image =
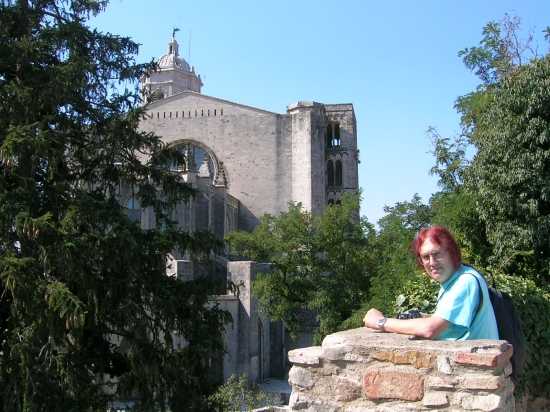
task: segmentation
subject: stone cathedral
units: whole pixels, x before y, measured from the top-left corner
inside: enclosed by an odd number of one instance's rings
[[[203,83],[200,76],[180,55],[178,43],[173,35],[165,55],[159,58],[157,71],[142,79],[142,89],[147,100],[146,115],[140,126],[142,130],[154,133],[183,152],[187,160],[185,166],[174,168],[185,180],[199,191],[199,195],[179,207],[174,216],[181,228],[191,231],[210,230],[221,239],[232,230],[252,230],[264,213],[276,215],[287,210],[288,202],[300,202],[306,210],[320,214],[328,204],[338,203],[344,192],[358,192],[358,158],[356,121],[352,104],[323,104],[311,101],[300,101],[288,106],[285,113],[276,113],[215,97],[201,94]],[[255,300],[250,295],[250,284],[257,272],[269,270],[269,265],[252,262],[232,261],[226,256],[216,256],[215,260],[222,275],[242,286],[239,296],[228,294],[218,296],[218,302],[233,315],[234,322],[226,331],[226,353],[223,358],[223,377],[244,373],[257,382],[271,376],[282,376],[286,368],[286,351],[297,345],[310,343],[306,341],[291,344],[286,341],[281,323],[271,322],[258,312]],[[197,270],[189,256],[174,256],[168,267],[169,274],[184,279],[192,278]],[[129,211],[137,214],[143,228],[149,228],[155,220],[129,197],[127,203]]]

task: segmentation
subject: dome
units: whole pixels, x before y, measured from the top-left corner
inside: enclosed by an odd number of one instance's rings
[[[160,70],[173,69],[178,69],[183,71],[190,72],[191,70],[189,64],[183,59],[179,57],[179,46],[175,38],[172,38],[168,46],[168,53],[160,57],[158,62],[158,66]]]

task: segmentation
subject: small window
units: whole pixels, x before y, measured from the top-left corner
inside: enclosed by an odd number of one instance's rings
[[[327,185],[330,187],[334,186],[334,167],[333,162],[332,160],[328,160],[327,163],[326,171],[327,181]]]
[[[335,146],[339,146],[341,145],[340,132],[340,127],[339,123],[335,122],[337,123],[333,123],[333,136],[332,145]]]
[[[334,185],[338,187],[341,187],[342,185],[342,161],[340,160],[336,160],[335,164],[335,168]]]
[[[216,109],[214,109],[214,116],[216,116]]]

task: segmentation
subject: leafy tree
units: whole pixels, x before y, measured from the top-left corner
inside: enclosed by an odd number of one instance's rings
[[[424,283],[423,275],[418,271],[410,247],[413,239],[419,229],[428,225],[432,217],[432,212],[429,205],[423,203],[419,195],[415,194],[410,201],[398,202],[393,206],[385,206],[386,214],[378,221],[379,231],[371,236],[367,253],[371,278],[370,287],[360,307],[353,314],[340,325],[341,329],[362,326],[362,320],[367,310],[373,307],[392,317],[399,309],[411,309],[402,307],[405,302],[398,302],[398,297],[406,292],[409,283],[419,281]],[[417,303],[424,301],[423,295],[421,299],[410,299],[406,302],[423,310],[428,309]],[[432,289],[428,287],[424,289],[428,292]]]
[[[473,200],[481,224],[491,245],[482,255],[490,249],[491,261],[502,271],[548,279],[550,272],[550,261],[547,250],[550,239],[548,225],[548,144],[549,122],[547,106],[550,93],[547,83],[548,75],[548,56],[539,57],[530,32],[524,41],[520,33],[520,19],[507,16],[499,23],[491,22],[485,26],[480,46],[465,49],[458,54],[463,57],[465,65],[477,74],[482,82],[476,91],[459,98],[456,106],[462,117],[463,136],[474,148],[476,152],[473,162],[464,169],[465,182],[464,189]]]
[[[4,0],[0,1],[0,220],[0,411],[106,411],[108,401],[122,397],[134,399],[137,410],[207,410],[205,365],[211,353],[221,349],[219,333],[226,315],[209,303],[210,283],[204,280],[183,283],[166,276],[166,255],[174,250],[192,249],[198,255],[207,256],[212,243],[179,231],[169,218],[172,207],[193,193],[182,181],[163,166],[172,161],[183,161],[178,154],[164,147],[156,136],[136,130],[142,113],[137,92],[137,80],[150,67],[134,63],[138,45],[127,38],[101,33],[86,26],[86,18],[103,10],[107,1],[81,0]],[[128,218],[126,211],[119,203],[119,189],[124,185],[132,187],[142,206],[154,212],[161,230],[143,230]],[[181,339],[178,348],[173,340],[176,335]]]
[[[547,83],[550,76],[550,56],[520,67],[512,76],[504,78],[488,95],[488,102],[471,136],[471,140],[477,149],[477,153],[468,172],[468,185],[478,191],[478,205],[481,217],[486,222],[488,237],[494,248],[495,257],[502,268],[509,270],[521,270],[522,266],[530,266],[537,275],[548,281],[550,274],[550,170],[550,90]]]
[[[492,249],[486,237],[486,230],[484,222],[479,214],[476,201],[477,193],[464,185],[464,175],[470,166],[470,162],[466,158],[466,151],[468,147],[468,143],[465,138],[461,136],[453,139],[442,137],[433,127],[427,131],[432,136],[433,152],[436,164],[430,169],[430,174],[438,176],[441,190],[433,195],[430,200],[431,216],[431,224],[443,225],[452,231],[461,248],[464,261],[479,266],[485,266],[492,253]]]
[[[359,196],[344,196],[341,205],[329,206],[321,216],[314,216],[302,209],[300,204],[290,205],[288,211],[277,216],[264,216],[260,224],[252,233],[236,232],[228,235],[227,239],[233,252],[256,260],[272,262],[272,269],[270,273],[258,276],[252,288],[263,309],[273,319],[283,320],[291,333],[296,334],[300,329],[300,315],[307,311],[313,311],[318,314],[319,324],[317,340],[337,330],[338,325],[356,309],[364,299],[369,286],[369,256],[367,252],[370,238],[373,234],[373,229],[367,222],[357,217],[359,206]]]

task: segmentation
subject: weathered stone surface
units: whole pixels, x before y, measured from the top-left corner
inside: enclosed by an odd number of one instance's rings
[[[352,347],[347,345],[341,345],[336,344],[336,345],[327,346],[323,346],[322,349],[321,358],[333,361],[340,360],[345,360],[345,357],[352,352]]]
[[[304,368],[297,366],[293,366],[289,372],[289,380],[288,378],[290,384],[295,385],[299,387],[309,389],[314,385],[314,379],[312,373],[308,370]]]
[[[408,351],[379,351],[372,354],[373,358],[378,360],[391,362],[395,364],[408,364],[412,365],[416,368],[431,368],[435,365],[436,357],[433,353],[413,350]]]
[[[513,352],[512,346],[509,344],[505,351],[470,352],[459,352],[455,354],[454,359],[455,363],[495,368],[504,367],[509,361]]]
[[[446,392],[438,391],[432,391],[425,393],[422,402],[423,405],[428,407],[445,406],[449,404],[448,395]]]
[[[510,411],[514,409],[513,385],[504,367],[509,364],[510,347],[506,342],[490,340],[451,342],[411,339],[407,336],[388,333],[374,333],[365,328],[331,334],[323,341],[318,364],[296,364],[297,369],[291,372],[290,380],[293,386],[292,410],[303,412],[337,411],[342,412],[403,412],[437,410],[450,412]],[[299,361],[303,362],[308,356],[300,355]],[[310,375],[304,374],[301,369],[309,371]]]
[[[289,408],[292,410],[300,410],[308,408],[309,404],[309,399],[302,394],[301,392],[293,391],[289,399]]]
[[[437,370],[442,373],[447,374],[451,374],[453,373],[453,369],[450,363],[450,361],[449,357],[443,355],[439,355],[438,357],[437,355]]]
[[[503,383],[503,379],[499,376],[489,375],[474,375],[468,374],[459,377],[459,387],[467,389],[492,390],[496,390],[502,387]]]
[[[468,394],[461,399],[461,405],[464,409],[469,410],[496,411],[501,407],[502,397],[495,394],[480,395]]]
[[[422,399],[424,391],[424,378],[422,374],[416,373],[404,372],[396,370],[375,370],[369,372],[364,376],[363,385],[364,392],[368,399],[374,400],[385,399],[399,399],[413,401],[417,401]]]
[[[335,401],[341,401],[346,402],[354,400],[361,396],[361,385],[349,379],[338,377],[334,379],[334,391]]]
[[[312,365],[317,365],[320,363],[319,358],[321,354],[321,346],[315,346],[313,347],[304,348],[292,350],[288,352],[288,359],[291,363],[295,364]]]
[[[503,373],[506,377],[511,375],[513,371],[513,369],[511,363],[508,363],[505,368]]]
[[[457,385],[458,381],[457,377],[451,376],[428,376],[425,381],[426,387],[431,388],[435,388],[452,389]]]

